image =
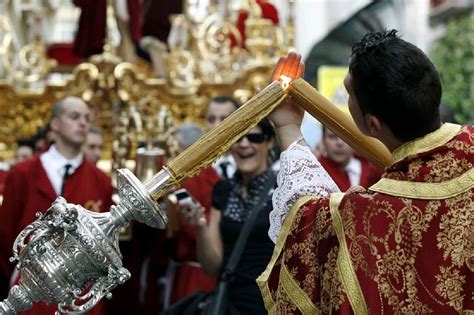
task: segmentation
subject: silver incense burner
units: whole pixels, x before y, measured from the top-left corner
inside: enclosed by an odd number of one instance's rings
[[[111,208],[110,212],[100,213],[91,212],[78,205],[68,203],[60,196],[44,214],[38,213],[35,221],[23,229],[14,242],[12,262],[17,262],[17,268],[20,272],[20,282],[11,288],[7,299],[0,303],[0,314],[7,315],[30,309],[34,302],[41,300],[49,304],[58,304],[57,314],[66,313],[80,313],[90,310],[104,297],[110,298],[112,289],[130,279],[130,272],[122,266],[122,258],[119,248],[119,231],[121,227],[126,227],[132,219],[137,220],[150,226],[163,229],[167,223],[167,216],[153,199],[145,186],[128,169],[119,169],[117,177],[117,182],[120,204]]]

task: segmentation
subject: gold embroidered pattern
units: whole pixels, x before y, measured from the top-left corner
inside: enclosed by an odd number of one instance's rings
[[[335,193],[331,195],[330,202],[330,210],[334,228],[339,242],[339,248],[337,262],[338,272],[341,278],[342,283],[353,310],[355,314],[368,314],[367,306],[361,289],[350,257],[346,242],[344,229],[338,209],[340,203],[344,195],[343,193]]]
[[[473,165],[465,158],[460,158],[456,159],[453,151],[450,151],[444,154],[433,154],[433,159],[427,162],[426,165],[430,170],[430,172],[424,176],[424,181],[434,183],[452,179],[460,176],[468,170],[472,169]]]
[[[441,205],[441,201],[433,201],[427,202],[425,207],[421,208],[408,199],[401,199],[404,205],[401,209],[394,208],[391,203],[385,200],[372,200],[368,202],[369,208],[364,212],[362,220],[363,233],[353,234],[345,233],[351,241],[351,255],[354,251],[353,247],[362,247],[369,248],[371,253],[376,259],[376,267],[373,275],[370,271],[365,273],[375,280],[383,297],[393,309],[395,313],[410,314],[428,313],[433,311],[419,299],[417,285],[417,278],[415,266],[418,251],[422,246],[422,234],[427,231],[430,223],[437,214],[438,210]],[[346,215],[354,211],[354,206],[347,201],[341,210],[345,218],[351,218],[352,214]],[[373,226],[381,220],[385,222],[384,229],[380,231],[380,225]],[[363,258],[358,257],[356,262],[362,262]],[[368,271],[367,267],[362,270]]]
[[[440,273],[436,277],[437,282],[436,291],[439,295],[443,297],[449,301],[449,305],[453,307],[456,311],[461,312],[463,308],[463,302],[462,287],[465,282],[465,276],[461,275],[459,270],[453,266],[449,267],[440,266]]]
[[[322,283],[321,287],[325,289],[321,293],[321,309],[322,313],[327,314],[331,313],[332,310],[338,310],[345,299],[345,295],[343,287],[341,282],[339,276],[337,269],[337,257],[339,249],[338,247],[333,247],[330,251],[328,255],[328,259],[323,268],[322,279]]]
[[[471,190],[454,198],[446,200],[446,205],[449,210],[446,214],[442,215],[440,225],[440,230],[437,236],[438,248],[444,249],[444,259],[450,258],[455,266],[460,267],[465,264],[470,270],[474,272],[474,221],[474,197]]]
[[[289,297],[289,300],[293,302],[298,308],[302,314],[319,314],[319,311],[316,307],[312,302],[310,297],[307,296],[306,291],[302,289],[294,279],[292,275],[297,273],[294,271],[289,272],[284,264],[283,264],[280,272],[281,280],[281,286]]]
[[[460,176],[454,178],[443,182],[437,183],[403,181],[386,178],[383,178],[369,188],[369,190],[394,196],[420,199],[431,200],[435,199],[440,200],[450,198],[474,188],[474,168],[472,168]]]
[[[445,123],[437,130],[423,137],[406,143],[401,146],[395,150],[392,155],[392,159],[393,163],[397,163],[407,157],[410,156],[429,151],[447,142],[451,139],[460,131],[462,126],[454,124]]]
[[[306,196],[301,198],[293,205],[286,218],[283,224],[274,249],[271,259],[264,272],[258,277],[256,281],[261,291],[264,302],[266,308],[269,313],[273,313],[277,312],[275,302],[268,286],[268,280],[273,269],[277,263],[278,259],[281,254],[287,238],[290,232],[298,213],[300,207],[302,206],[314,197]],[[280,299],[278,304],[280,306]],[[281,314],[278,310],[278,314]]]

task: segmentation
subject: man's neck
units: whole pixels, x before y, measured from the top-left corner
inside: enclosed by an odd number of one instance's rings
[[[61,142],[56,142],[58,143],[55,143],[56,150],[63,156],[67,159],[70,160],[71,160],[77,157],[81,152],[81,147],[77,148],[73,146],[67,145]]]

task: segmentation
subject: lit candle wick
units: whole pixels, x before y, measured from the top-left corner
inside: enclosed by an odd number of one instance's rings
[[[280,82],[283,89],[286,90],[289,86],[289,85],[292,80],[293,79],[285,75],[281,75],[280,78]]]

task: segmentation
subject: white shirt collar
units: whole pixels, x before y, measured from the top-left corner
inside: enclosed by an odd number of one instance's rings
[[[64,157],[61,153],[57,151],[55,145],[52,145],[49,150],[41,154],[40,158],[42,165],[45,170],[52,185],[56,193],[59,195],[62,184],[62,180],[65,170],[65,165],[70,163],[71,167],[69,171],[69,175],[73,174],[82,163],[84,158],[82,151],[78,156],[70,160]]]
[[[356,186],[360,184],[361,175],[362,171],[362,164],[360,160],[356,158],[352,157],[351,158],[349,162],[346,166],[345,169],[348,174],[349,179],[351,184],[351,186]]]

